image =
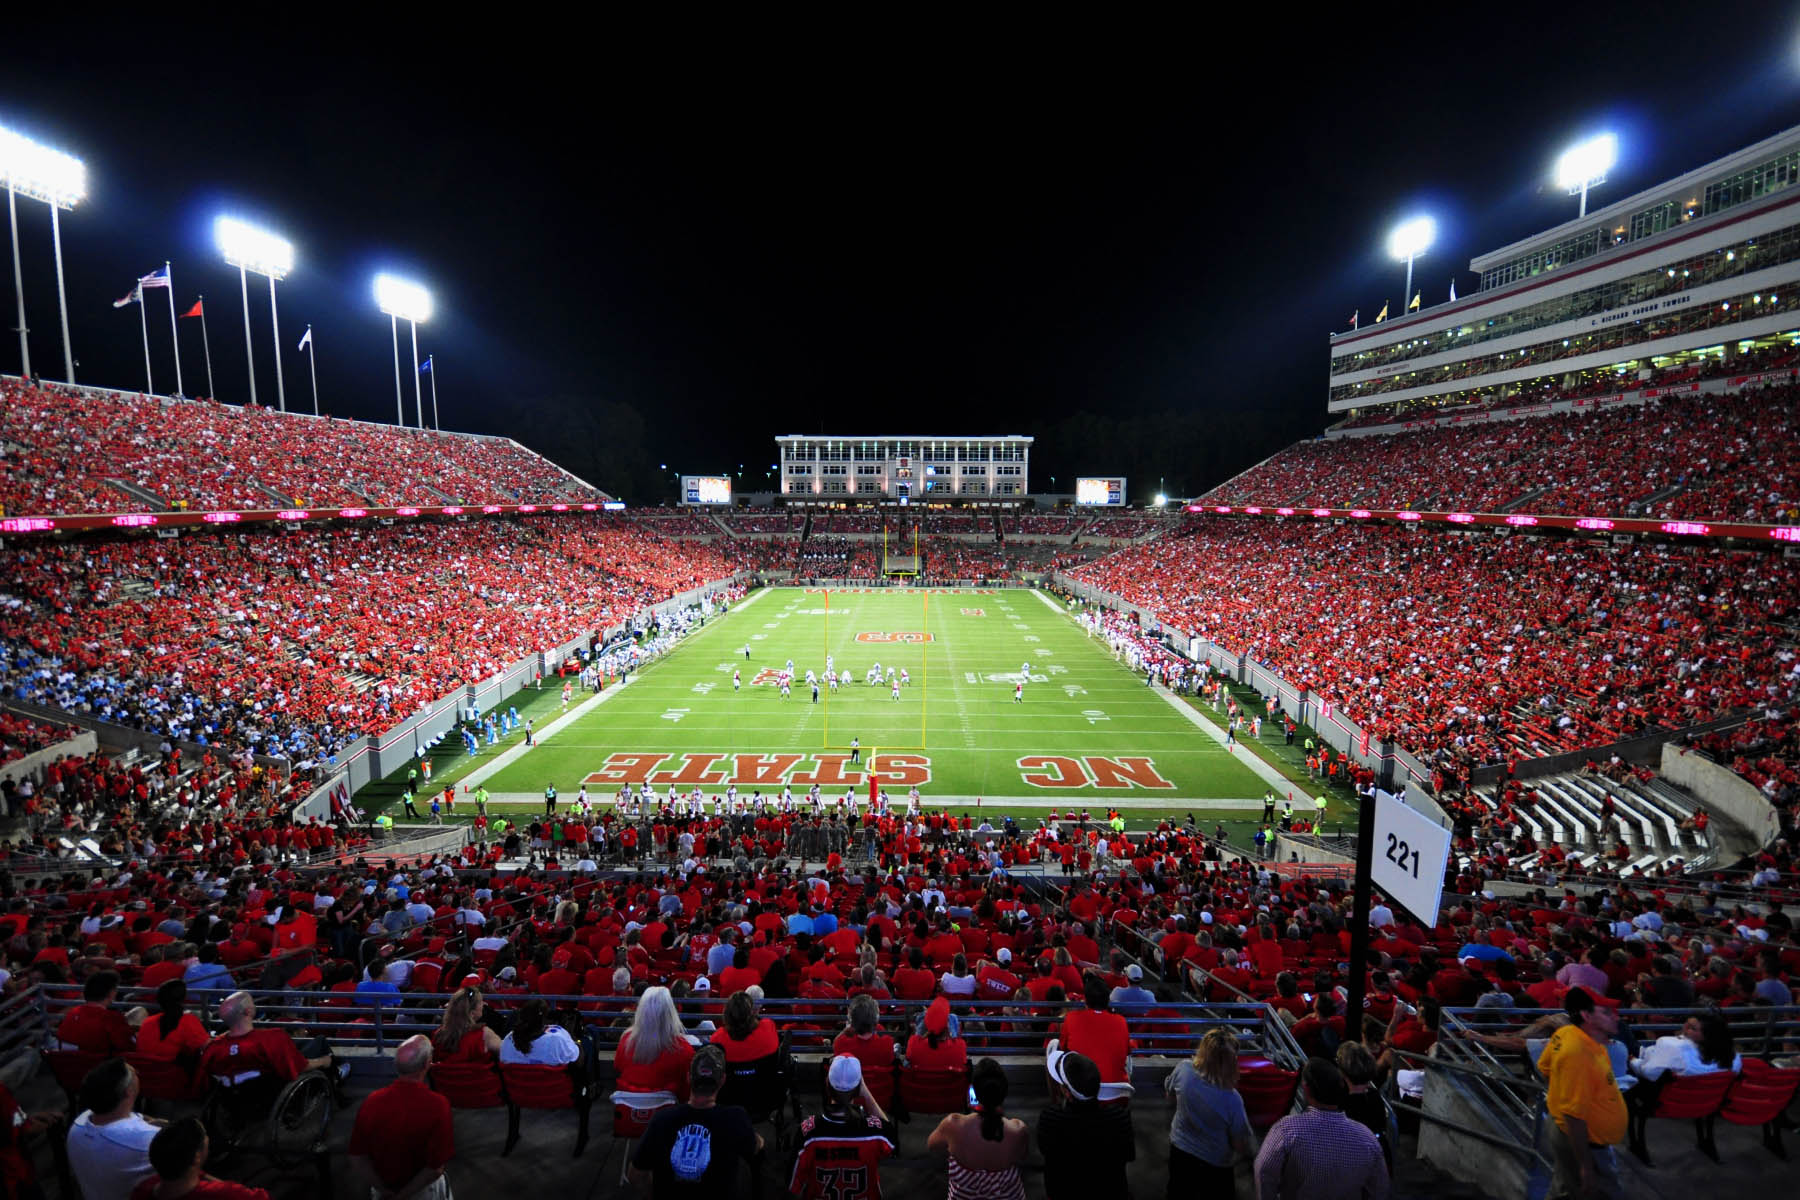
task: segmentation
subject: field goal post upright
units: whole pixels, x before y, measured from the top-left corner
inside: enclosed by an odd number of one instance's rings
[[[929,590],[921,588],[921,635],[920,650],[921,654],[920,697],[921,728],[919,742],[921,750],[926,748],[927,707],[929,694],[928,679],[929,648],[932,636],[929,626]]]
[[[822,661],[829,656],[830,646],[829,625],[830,621],[829,590],[822,587],[823,607]],[[830,698],[830,688],[825,696],[822,739],[822,748],[830,748],[829,731],[829,724],[831,703]]]

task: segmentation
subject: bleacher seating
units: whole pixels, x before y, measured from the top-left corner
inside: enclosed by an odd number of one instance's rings
[[[186,400],[24,383],[0,378],[0,509],[11,515],[143,510],[146,501],[109,481],[120,480],[172,506],[213,509],[264,509],[301,506],[590,501],[600,496],[547,460],[506,439],[477,437]]]
[[[527,654],[618,623],[647,605],[732,574],[733,563],[707,543],[665,540],[646,522],[574,513],[545,517],[298,532],[262,531],[182,538],[33,543],[17,549],[1,582],[12,603],[0,612],[0,692],[163,732],[221,740],[303,759],[330,752],[364,732],[389,726],[425,701],[492,674]]]
[[[1800,451],[1790,433],[1800,422],[1800,387],[1780,387],[1723,395],[1682,396],[1598,412],[1299,443],[1205,494],[1206,503],[1502,512],[1645,517],[1774,523],[1800,521]]]

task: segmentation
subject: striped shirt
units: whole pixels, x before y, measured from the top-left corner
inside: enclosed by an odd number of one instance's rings
[[[1025,1193],[1017,1165],[997,1170],[984,1170],[965,1167],[952,1154],[948,1160],[948,1200],[1025,1200]]]
[[[1255,1161],[1256,1200],[1385,1200],[1389,1193],[1389,1178],[1380,1146],[1373,1133],[1341,1112],[1316,1108],[1281,1119],[1270,1131]]]

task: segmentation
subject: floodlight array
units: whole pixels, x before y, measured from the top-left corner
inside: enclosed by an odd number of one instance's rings
[[[424,286],[384,273],[376,276],[374,283],[375,296],[378,306],[383,313],[415,324],[428,322],[433,312],[433,302],[431,294]]]
[[[0,180],[20,194],[68,211],[87,196],[86,167],[81,160],[46,146],[16,131],[0,127]]]
[[[1558,159],[1556,170],[1556,184],[1573,194],[1581,192],[1585,188],[1604,181],[1607,173],[1617,161],[1618,140],[1615,134],[1607,133],[1587,140],[1569,148]]]
[[[277,235],[229,216],[220,216],[215,220],[214,233],[219,250],[228,264],[276,280],[282,279],[293,267],[294,251],[291,243]]]
[[[1435,220],[1427,215],[1407,220],[1395,228],[1390,235],[1388,245],[1390,256],[1399,261],[1409,261],[1424,254],[1434,241],[1436,232]]]

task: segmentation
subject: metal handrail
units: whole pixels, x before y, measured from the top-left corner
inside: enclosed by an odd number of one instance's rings
[[[408,1036],[435,1031],[452,993],[390,993],[243,989],[258,1002],[258,1025],[369,1045],[383,1053]],[[1133,1059],[1158,1060],[1186,1057],[1202,1026],[1232,1028],[1242,1040],[1274,1061],[1297,1068],[1305,1056],[1267,1005],[1171,1004],[1167,1016],[1132,1015],[1128,1019],[1134,1038]],[[950,1001],[972,1058],[981,1053],[1041,1055],[1050,1028],[1066,1013],[1081,1009],[1076,1002]],[[598,1050],[610,1053],[626,1029],[616,1022],[636,1009],[636,996],[540,995],[533,993],[490,993],[487,1004],[503,1011],[534,998],[583,1017]],[[841,1028],[818,1029],[820,1006],[829,1006],[833,1017],[842,1017],[848,1003],[832,998],[767,998],[758,1007],[780,1030],[797,1035],[801,1048],[828,1047]],[[31,1012],[33,1027],[51,1035],[62,1014],[84,1001],[79,986],[42,983],[15,998],[14,1009]],[[691,994],[676,1001],[677,1010],[688,1023],[722,1020],[722,1001]],[[880,1000],[889,1031],[909,1029],[930,1001]],[[223,991],[192,992],[189,998],[203,1020],[216,1020],[216,1005],[227,994]],[[122,1011],[154,999],[153,991],[132,989],[123,991],[112,1007]],[[1017,1023],[1027,1028],[1004,1030],[989,1028],[989,1023]],[[0,1039],[4,1038],[7,1008],[0,1008]],[[1182,1038],[1180,1049],[1157,1046]]]

